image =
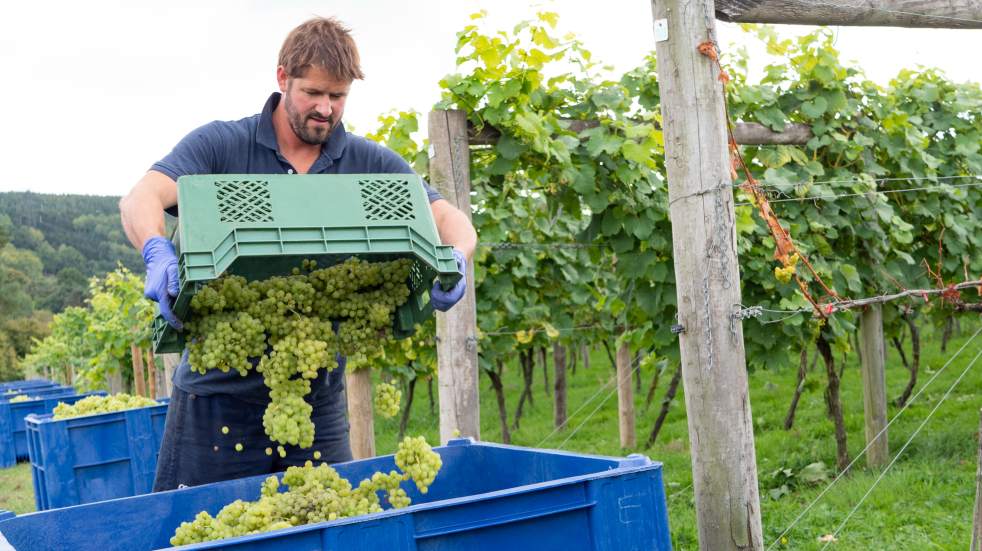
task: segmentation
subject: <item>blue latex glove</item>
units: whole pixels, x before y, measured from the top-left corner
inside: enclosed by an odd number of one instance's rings
[[[179,331],[183,328],[183,324],[172,311],[172,304],[179,292],[178,263],[174,247],[170,240],[163,237],[158,236],[150,239],[144,245],[142,253],[146,266],[145,297],[158,303],[159,312],[170,325]]]
[[[464,296],[466,288],[466,258],[461,251],[454,249],[453,254],[456,261],[458,270],[462,276],[455,286],[449,290],[445,291],[442,288],[439,281],[435,282],[431,290],[430,295],[431,303],[434,309],[444,312],[448,310],[460,300]]]

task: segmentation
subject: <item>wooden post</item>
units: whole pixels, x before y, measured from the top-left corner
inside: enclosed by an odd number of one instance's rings
[[[616,366],[620,444],[622,449],[633,449],[636,445],[636,438],[634,404],[634,389],[632,385],[632,360],[629,346],[625,342],[616,351]]]
[[[717,64],[697,50],[701,43],[716,40],[713,0],[652,0],[656,31],[656,50],[664,127],[664,138],[679,320],[682,330],[679,335],[684,391],[688,418],[698,534],[701,550],[763,550],[757,472],[741,321],[732,314],[741,300],[735,229],[735,219],[723,95]]]
[[[474,271],[472,261],[467,268],[467,286],[464,298],[446,313],[436,312],[440,418],[440,442],[445,443],[456,434],[480,439],[479,369],[477,347],[476,303],[474,291]],[[471,217],[468,135],[466,113],[459,110],[436,110],[429,113],[428,136],[433,149],[430,164],[430,180],[447,201]]]
[[[561,428],[567,423],[567,394],[566,371],[566,347],[558,342],[553,343],[553,359],[555,375],[554,380],[554,428]],[[573,353],[575,357],[575,348],[573,348]]]
[[[136,395],[145,396],[146,391],[145,386],[145,380],[144,365],[142,357],[142,351],[139,346],[135,344],[131,344],[131,352],[133,372],[134,394]]]
[[[982,411],[980,411],[980,426],[978,435],[979,445],[977,470],[976,481],[976,498],[974,507],[973,522],[973,527],[970,551],[982,551]]]
[[[158,387],[164,390],[163,397],[170,397],[173,391],[172,378],[175,370],[180,363],[182,355],[174,353],[175,354],[164,354],[160,355],[164,364],[163,377],[163,384]]]
[[[373,417],[373,397],[371,375],[369,367],[346,371],[346,385],[351,447],[354,459],[362,459],[375,457],[375,443]]]
[[[885,350],[882,317],[882,304],[871,304],[864,308],[860,317],[860,340],[866,442],[870,445],[867,451],[867,465],[872,468],[884,467],[890,461],[887,431],[887,404],[885,382]]]
[[[834,2],[827,0],[716,0],[716,16],[727,22],[826,25],[887,26],[937,28],[982,28],[982,4],[977,0],[865,0],[854,2]]]
[[[148,349],[145,356],[147,367],[147,385],[148,397],[156,400],[157,379],[154,355],[152,349]]]
[[[66,386],[72,386],[74,382],[74,372],[72,364],[68,363],[65,368],[66,376]]]
[[[117,368],[117,369],[107,374],[107,385],[110,394],[115,394],[124,391],[123,386],[121,373],[121,369]]]

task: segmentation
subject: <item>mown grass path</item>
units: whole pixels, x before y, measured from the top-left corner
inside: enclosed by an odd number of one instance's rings
[[[968,548],[974,499],[979,409],[982,405],[982,363],[978,361],[844,528],[832,548],[839,550],[956,549]],[[512,431],[512,444],[608,455],[644,454],[663,463],[673,543],[676,550],[694,550],[697,545],[684,397],[681,388],[656,444],[650,449],[620,450],[617,429],[617,404],[611,383],[598,396],[598,390],[615,375],[604,352],[594,353],[590,368],[568,374],[570,414],[591,397],[596,398],[569,420],[568,428],[553,435],[551,396],[544,395],[541,369],[536,371],[534,406],[527,408],[519,429]],[[765,545],[769,546],[836,475],[830,468],[821,481],[822,470],[809,465],[820,462],[829,468],[836,462],[832,425],[825,414],[823,366],[810,371],[793,430],[785,431],[782,426],[796,381],[796,365],[784,370],[753,372],[750,377]],[[777,549],[821,550],[820,537],[833,532],[878,476],[879,471],[867,471],[862,459],[801,520]],[[982,348],[982,334],[941,373],[889,429],[891,456],[896,453]],[[842,395],[852,458],[864,448],[861,382],[856,355],[850,354],[843,376]],[[0,470],[0,508],[22,513],[33,510],[33,494],[29,464],[21,464],[14,468]],[[918,392],[978,327],[963,320],[962,335],[950,341],[946,353],[940,353],[940,338],[925,332]],[[426,383],[418,384],[408,434],[424,434],[431,443],[438,439],[438,414],[431,413]],[[482,435],[488,441],[500,441],[496,404],[487,378],[481,377]],[[652,407],[643,414],[644,391],[638,395],[638,441],[643,445],[657,415],[672,373],[664,373]],[[907,382],[908,374],[892,347],[887,349],[888,398],[895,399]],[[391,453],[395,448],[399,421],[376,419],[378,454]],[[504,378],[510,417],[514,412],[522,381],[517,366],[508,366]],[[645,388],[653,373],[643,372]],[[899,410],[891,403],[889,419]],[[563,444],[578,425],[576,433]]]

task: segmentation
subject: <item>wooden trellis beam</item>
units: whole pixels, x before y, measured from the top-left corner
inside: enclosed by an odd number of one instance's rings
[[[889,26],[913,28],[952,28],[975,29],[982,28],[982,3],[977,0],[717,0],[715,4],[716,18],[727,22],[851,26]]]

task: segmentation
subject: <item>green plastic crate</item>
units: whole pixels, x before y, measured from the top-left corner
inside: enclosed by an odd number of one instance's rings
[[[174,303],[174,313],[186,320],[193,295],[208,282],[226,273],[256,280],[289,273],[305,259],[317,260],[318,267],[327,267],[353,256],[369,261],[385,261],[400,258],[414,258],[410,284],[411,297],[396,313],[393,327],[396,337],[410,336],[415,325],[432,314],[428,293],[435,277],[447,289],[460,279],[451,246],[441,245],[421,178],[412,174],[350,174],[346,175],[207,175],[185,176],[178,180],[179,222],[173,238],[179,259],[180,291]],[[185,338],[158,316],[153,327],[154,350],[158,353],[182,352]]]

